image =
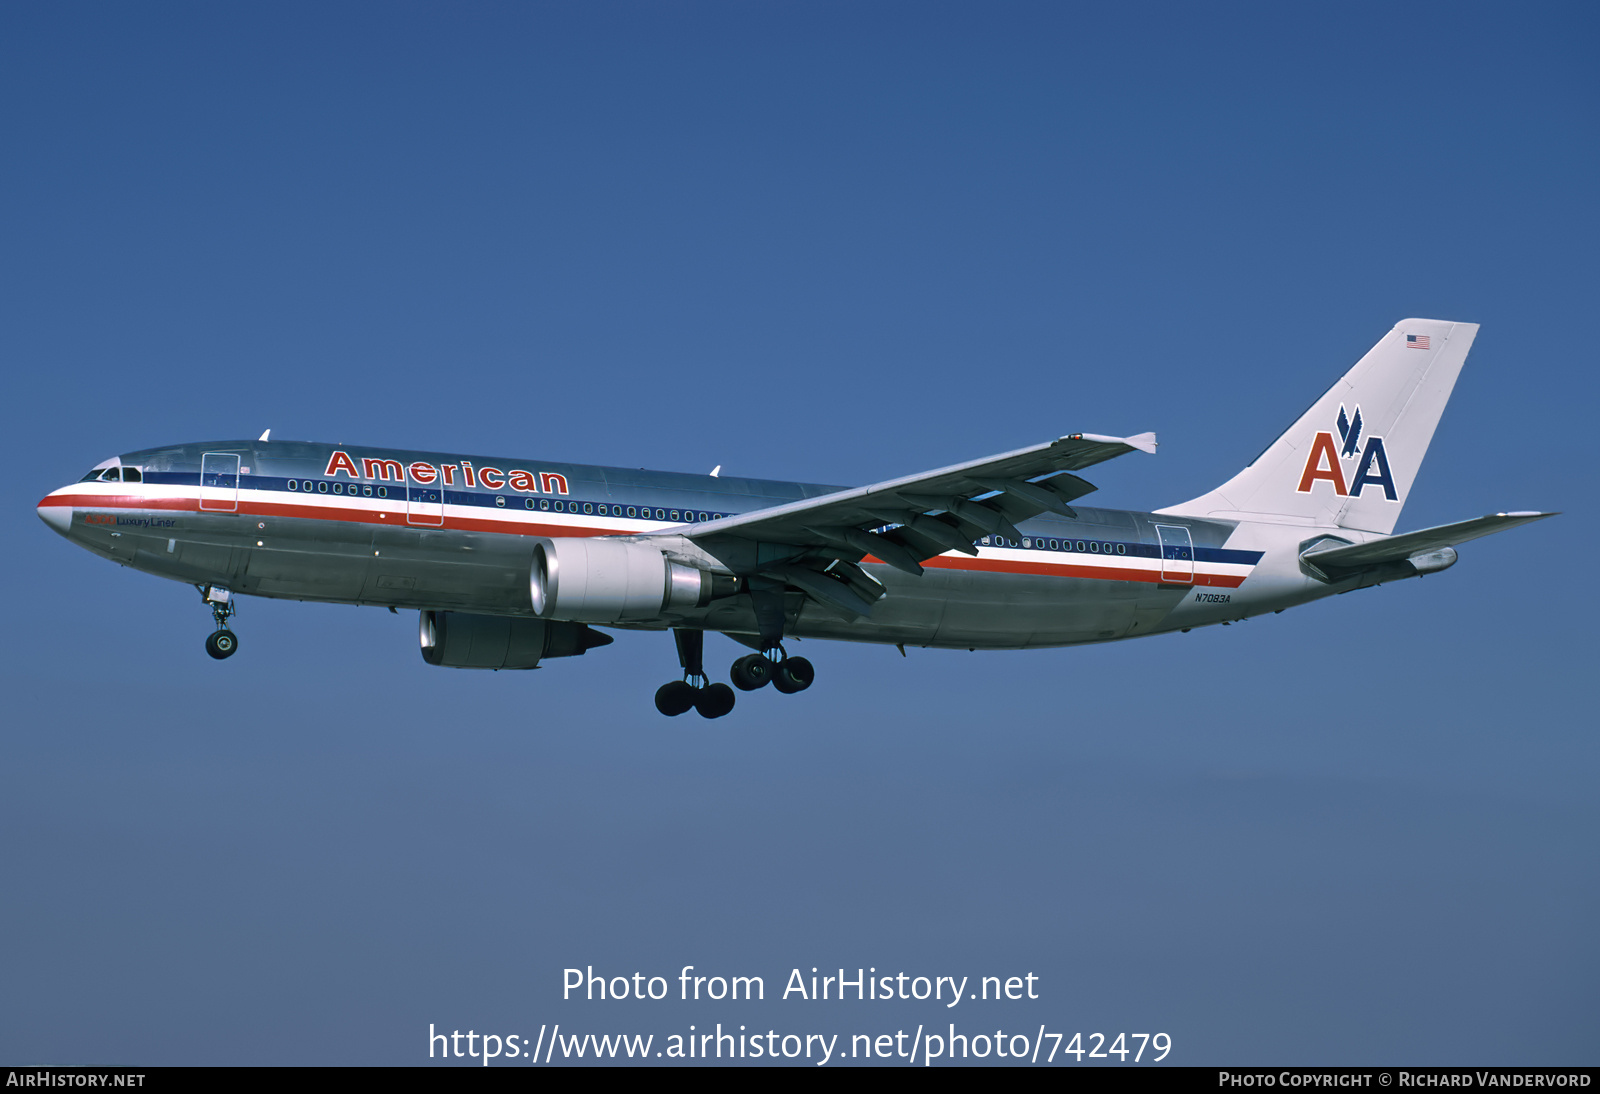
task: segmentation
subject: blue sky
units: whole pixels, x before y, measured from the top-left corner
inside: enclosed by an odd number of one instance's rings
[[[673,974],[684,964],[783,981],[793,966],[1041,976],[1041,999],[980,1016],[1025,1029],[1167,1031],[1181,1063],[1595,1063],[1599,1043],[1600,753],[1589,690],[1595,596],[1568,544],[1591,542],[1596,215],[1597,18],[1587,5],[578,4],[9,5],[0,14],[0,270],[7,549],[0,864],[0,1061],[410,1063],[425,1059],[427,1024],[532,1035],[541,1023],[666,1034],[717,1021],[850,1034],[941,1021],[922,1004],[841,1007],[561,1003],[562,967]],[[981,655],[806,642],[819,682],[801,697],[756,694],[720,723],[660,719],[649,697],[676,670],[670,640],[645,634],[529,674],[447,672],[416,657],[413,618],[367,609],[246,600],[238,658],[213,664],[200,648],[210,621],[191,590],[94,559],[37,522],[36,499],[116,452],[218,436],[278,436],[856,484],[1077,432],[1158,432],[1162,451],[1094,469],[1098,504],[1146,509],[1197,495],[1233,474],[1401,317],[1484,324],[1402,519],[1404,530],[1506,509],[1563,509],[1561,518],[1468,545],[1455,570],[1224,629],[1083,649]],[[711,638],[713,665],[741,651]]]

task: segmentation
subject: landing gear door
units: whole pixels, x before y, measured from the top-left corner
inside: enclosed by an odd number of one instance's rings
[[[442,484],[420,485],[414,482],[409,482],[407,488],[407,520],[409,524],[438,527],[443,525],[443,493]]]
[[[203,453],[202,460],[199,506],[201,510],[237,512],[240,465],[240,456],[235,453]]]
[[[1192,585],[1194,581],[1194,553],[1190,531],[1186,526],[1159,525],[1155,526],[1160,545],[1161,564],[1160,581],[1164,584]]]

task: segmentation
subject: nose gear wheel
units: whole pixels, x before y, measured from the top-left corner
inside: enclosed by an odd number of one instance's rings
[[[209,656],[218,660],[226,659],[238,650],[238,639],[228,626],[228,621],[236,612],[231,591],[217,586],[197,586],[204,602],[211,608],[216,629],[206,640],[205,647]]]

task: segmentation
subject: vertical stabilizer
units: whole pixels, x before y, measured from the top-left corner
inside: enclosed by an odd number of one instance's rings
[[[1478,329],[1476,324],[1407,318],[1382,338],[1348,373],[1248,467],[1209,494],[1157,512],[1241,520],[1268,519],[1322,526],[1336,526],[1390,535]]]

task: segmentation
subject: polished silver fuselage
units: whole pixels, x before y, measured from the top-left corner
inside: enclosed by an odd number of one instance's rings
[[[228,441],[182,445],[131,453],[112,461],[129,481],[87,480],[55,491],[40,503],[40,516],[73,541],[106,558],[161,577],[255,596],[513,616],[534,615],[529,583],[535,542],[541,537],[646,536],[671,554],[677,546],[703,564],[717,565],[715,540],[692,544],[681,534],[697,522],[831,493],[831,486],[294,442]],[[1076,507],[1077,518],[1045,515],[1020,524],[1021,542],[984,537],[975,558],[953,552],[926,561],[923,575],[912,577],[867,559],[864,567],[888,590],[867,618],[848,620],[793,589],[786,596],[786,633],[808,637],[953,648],[1017,649],[1113,640],[1242,618],[1356,587],[1313,580],[1297,563],[1299,548],[1316,529]],[[685,627],[749,636],[758,630],[748,595],[731,595],[696,609],[615,625],[649,629]],[[801,550],[790,544],[756,544],[763,561]],[[409,468],[432,468],[433,481],[418,483]],[[333,467],[340,452],[353,470]]]

